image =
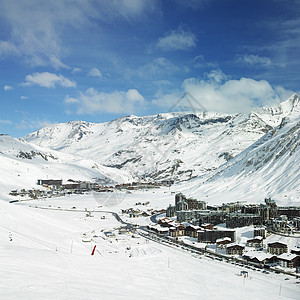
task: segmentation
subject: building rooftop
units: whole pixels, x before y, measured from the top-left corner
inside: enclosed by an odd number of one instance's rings
[[[225,241],[230,241],[231,243],[231,238],[227,237],[223,237],[225,238],[220,238],[216,240],[216,244],[217,243]]]
[[[241,244],[236,243],[233,243],[229,244],[225,247],[229,248],[232,247],[236,247],[245,248],[245,246]]]
[[[284,253],[280,255],[279,254],[278,259],[287,260],[285,261],[290,261],[296,258],[298,256],[295,254],[288,253]]]
[[[259,236],[255,236],[255,237],[249,239],[246,241],[259,240],[263,240],[263,237]]]
[[[275,241],[273,242],[269,242],[268,245],[269,246],[276,244],[281,244],[283,246],[287,246],[287,244],[279,241]]]
[[[260,262],[266,260],[264,259],[269,259],[276,256],[269,253],[259,252],[254,251],[250,251],[244,254],[244,255],[252,259],[255,258],[260,261]]]

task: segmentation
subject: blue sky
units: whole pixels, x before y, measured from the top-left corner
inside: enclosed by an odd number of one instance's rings
[[[21,137],[48,124],[79,120],[98,122],[108,121],[121,116],[133,114],[140,116],[170,111],[187,91],[207,110],[232,113],[247,112],[258,106],[278,104],[294,93],[299,93],[300,65],[300,1],[270,0],[198,0],[183,1],[179,0],[109,0],[67,0],[53,1],[31,0],[0,0],[0,133]]]

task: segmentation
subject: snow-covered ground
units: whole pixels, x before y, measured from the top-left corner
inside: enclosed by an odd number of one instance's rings
[[[190,254],[181,250],[161,245],[130,233],[119,234],[120,223],[109,213],[93,212],[91,217],[87,217],[82,208],[90,210],[110,210],[117,211],[122,207],[132,206],[139,201],[144,202],[149,201],[152,208],[162,208],[174,197],[173,193],[159,190],[156,194],[152,191],[147,193],[137,192],[128,195],[117,205],[111,206],[106,203],[101,203],[91,195],[73,196],[30,201],[13,205],[0,200],[0,299],[154,299],[238,299],[299,299],[300,284],[296,284],[296,279],[285,280],[286,276],[278,274],[264,274],[258,271],[248,270],[249,278],[240,277],[240,272],[244,268]],[[91,256],[93,245],[97,245],[95,255]],[[64,207],[74,211],[63,211]],[[49,209],[34,208],[37,206]],[[107,232],[113,233],[111,238]]]
[[[122,171],[110,168],[100,165],[89,159],[42,148],[28,143],[21,139],[18,139],[7,136],[0,135],[0,198],[12,200],[8,195],[11,190],[18,189],[42,189],[37,184],[37,179],[63,179],[64,183],[69,179],[85,181],[97,181],[101,180],[105,181],[109,180],[119,182],[128,181],[128,177],[126,177]]]
[[[159,244],[128,232],[119,233],[120,224],[110,212],[117,212],[125,221],[142,225],[152,223],[149,217],[130,218],[120,210],[131,209],[143,211],[166,209],[169,204],[174,204],[174,196],[178,192],[206,201],[209,205],[235,201],[246,201],[250,203],[262,203],[265,196],[271,196],[280,205],[299,205],[299,166],[300,106],[299,98],[295,96],[286,101],[287,108],[267,109],[245,116],[197,115],[177,116],[169,114],[140,118],[131,116],[100,125],[83,122],[72,122],[44,129],[26,138],[38,146],[5,136],[0,136],[0,299],[170,299],[238,299],[299,299],[300,289],[300,280],[279,274],[264,274],[250,269],[248,278],[240,277],[241,267],[213,260]],[[109,178],[119,182],[130,181],[131,176],[144,175],[158,179],[174,172],[183,180],[198,175],[203,175],[186,182],[163,188],[128,192],[94,193],[20,202],[13,204],[7,201],[20,198],[7,195],[13,189],[36,188],[36,180],[40,178],[54,178],[82,180],[105,179]],[[252,234],[251,228],[242,228],[237,231],[238,242],[244,243]],[[299,245],[299,240],[271,235],[266,241],[282,240],[292,247]],[[277,125],[287,116],[283,123],[257,141],[270,127]],[[92,257],[91,252],[95,245],[97,250]],[[46,146],[60,151],[45,149],[40,146]],[[124,132],[128,133],[124,143]],[[161,154],[170,151],[167,156]]]

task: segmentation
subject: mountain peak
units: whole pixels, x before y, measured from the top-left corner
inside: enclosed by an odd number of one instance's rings
[[[296,93],[294,94],[286,100],[280,103],[279,106],[282,111],[288,113],[288,114],[292,112],[295,109],[299,108],[300,104],[299,96]]]
[[[284,118],[283,117],[283,122],[288,122],[286,121],[290,120],[293,122],[300,120],[300,100],[298,95],[296,94],[290,97],[290,98],[280,104],[286,109],[290,109],[290,113]]]

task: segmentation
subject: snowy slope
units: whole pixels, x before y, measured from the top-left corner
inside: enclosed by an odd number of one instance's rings
[[[77,156],[43,148],[30,144],[24,140],[12,138],[3,134],[0,138],[0,188],[0,196],[7,199],[7,195],[11,190],[21,188],[31,188],[36,187],[37,179],[42,179],[51,178],[67,180],[71,178],[75,180],[87,180],[91,181],[100,180],[106,180],[125,181],[118,171],[100,165],[91,160],[82,158]]]
[[[118,231],[113,229],[121,225],[111,215],[103,213],[95,213],[95,217],[86,217],[84,212],[37,209],[6,203],[0,200],[0,279],[0,299],[7,299],[154,299],[212,299],[298,299],[299,289],[296,279],[284,280],[287,276],[279,274],[264,274],[258,271],[248,270],[249,278],[240,277],[240,272],[245,268],[210,259],[204,256],[197,256],[179,249],[172,248],[138,237],[133,238],[132,233],[119,235]],[[82,242],[83,233],[91,233],[94,237],[92,242]],[[112,231],[116,234],[115,238],[107,238],[103,232]],[[93,245],[97,246],[95,256],[90,255]],[[65,199],[61,199],[58,204],[64,206]],[[80,201],[77,196],[72,203]],[[81,201],[84,206],[85,196]]]
[[[230,161],[223,165],[208,177],[195,180],[189,188],[191,194],[205,195],[206,199],[211,203],[241,200],[247,200],[253,202],[262,202],[265,197],[270,196],[276,199],[280,203],[287,205],[300,205],[300,167],[299,163],[300,159],[300,103],[299,98],[295,98],[293,109],[289,116],[283,119],[280,125],[271,130],[260,139]]]
[[[247,115],[239,114],[232,115],[213,113],[199,113],[195,114],[177,113],[170,113],[144,117],[128,116],[105,123],[98,124],[79,121],[74,121],[61,124],[51,125],[31,134],[25,138],[29,142],[41,146],[84,157],[88,157],[104,165],[126,171],[133,176],[150,180],[171,179],[178,181],[186,180],[209,173],[244,150],[261,137],[273,127],[279,125],[282,119],[291,113],[298,97],[294,96],[276,107],[259,109]]]

